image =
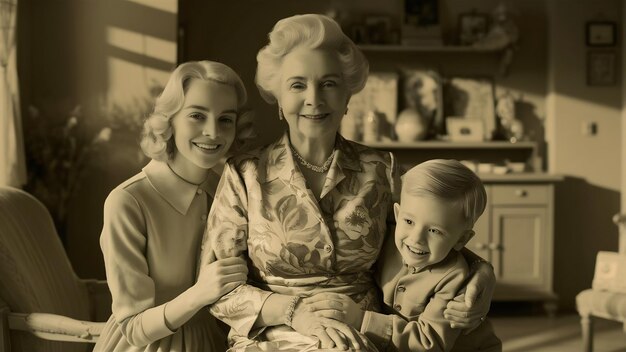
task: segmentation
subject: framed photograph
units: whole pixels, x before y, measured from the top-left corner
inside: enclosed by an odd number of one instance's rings
[[[394,139],[393,127],[397,118],[398,110],[397,104],[398,98],[398,74],[394,72],[370,72],[366,85],[362,91],[352,96],[349,102],[347,115],[344,120],[352,121],[359,126],[354,127],[358,130],[362,130],[363,120],[368,112],[373,112],[380,117],[379,126],[379,130],[381,139]],[[342,135],[344,132],[344,126],[342,122]]]
[[[365,16],[365,25],[367,32],[367,41],[372,44],[386,44],[390,42],[391,28],[391,18],[388,16],[377,15],[375,16]]]
[[[489,15],[484,13],[472,12],[467,13],[462,13],[459,15],[458,26],[458,34],[459,44],[464,45],[471,45],[482,39],[487,34],[489,23]]]
[[[403,21],[405,25],[416,26],[420,27],[425,26],[433,26],[439,24],[438,5],[438,0],[404,0],[404,17]]]
[[[612,46],[616,46],[617,31],[617,27],[616,22],[606,21],[590,21],[586,23],[586,42],[587,46],[603,47]]]
[[[587,55],[587,84],[590,86],[608,86],[616,84],[618,72],[617,67],[617,54],[615,51],[607,50],[590,50]]]
[[[432,134],[444,134],[445,128],[443,118],[443,89],[440,74],[434,70],[422,69],[413,69],[405,68],[400,70],[400,101],[402,109],[413,108],[428,121]]]
[[[462,77],[456,77],[448,80],[444,86],[444,109],[446,117],[462,117],[468,119],[482,120],[484,140],[491,140],[496,129],[496,124],[495,103],[493,82],[491,78],[473,77],[468,78]]]
[[[356,24],[351,26],[351,38],[354,42],[356,44],[365,44],[369,43],[367,30],[365,26],[361,24]]]
[[[461,141],[476,142],[484,141],[484,126],[482,120],[451,117],[446,118],[446,125],[450,141],[461,142]]]

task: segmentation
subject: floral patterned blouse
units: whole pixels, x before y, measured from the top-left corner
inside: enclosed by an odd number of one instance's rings
[[[241,255],[248,256],[250,269],[248,283],[235,289],[211,306],[211,313],[231,326],[230,344],[253,339],[263,330],[250,331],[265,301],[272,292],[304,296],[328,291],[348,294],[366,309],[377,310],[379,299],[373,277],[373,266],[381,249],[387,227],[387,218],[393,219],[392,208],[397,175],[395,161],[391,153],[378,151],[347,140],[337,134],[333,161],[328,172],[319,202],[306,186],[304,177],[295,163],[289,144],[289,139],[286,133],[280,140],[255,151],[229,159],[225,167],[208,220],[207,231],[203,237],[200,271],[212,260]]]

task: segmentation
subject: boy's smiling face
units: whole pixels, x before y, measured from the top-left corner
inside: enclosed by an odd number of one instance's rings
[[[402,193],[401,204],[394,204],[394,212],[397,224],[395,232],[395,243],[406,264],[420,269],[442,261],[452,249],[459,250],[470,240],[474,233],[463,216],[462,207],[460,203],[425,195],[418,196]]]

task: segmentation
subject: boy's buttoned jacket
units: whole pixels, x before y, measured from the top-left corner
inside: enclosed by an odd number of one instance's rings
[[[463,255],[453,249],[444,260],[421,270],[404,264],[401,256],[396,247],[392,236],[386,240],[379,262],[379,271],[376,278],[383,292],[384,307],[382,313],[367,311],[364,317],[361,330],[382,351],[501,351],[501,342],[495,335],[489,322],[484,322],[468,335],[462,334],[463,330],[450,327],[450,322],[442,315],[449,301],[453,300],[462,290],[469,275],[468,265]]]

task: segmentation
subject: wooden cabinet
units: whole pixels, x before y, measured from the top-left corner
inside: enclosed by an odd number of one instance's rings
[[[475,225],[476,236],[467,244],[469,248],[493,264],[497,280],[497,286],[493,296],[494,301],[529,300],[543,300],[546,311],[551,315],[555,314],[557,297],[553,290],[553,247],[554,239],[553,224],[554,202],[554,183],[559,177],[546,175],[543,179],[535,178],[533,182],[498,179],[490,181],[488,176],[485,181],[488,197],[488,203],[484,213]]]

